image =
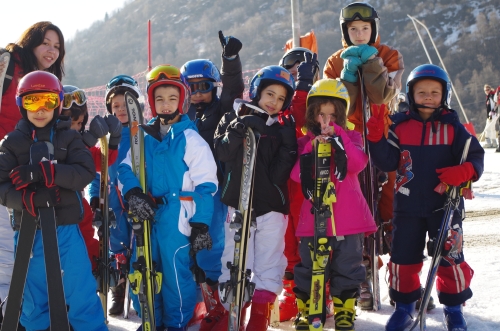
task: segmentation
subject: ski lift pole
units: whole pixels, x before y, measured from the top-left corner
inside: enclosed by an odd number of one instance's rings
[[[147,38],[148,56],[148,64],[147,71],[149,72],[152,68],[152,64],[151,45],[151,20],[148,20],[147,29]]]
[[[293,47],[299,47],[301,46],[300,41],[300,26],[299,9],[299,5],[298,0],[291,0],[291,7],[292,23],[293,43]]]
[[[407,15],[413,22],[422,44],[431,64],[432,64],[430,57],[428,53],[425,45],[421,37],[415,24],[415,22],[419,23],[427,32],[430,40],[434,48],[442,66],[445,72],[446,72],[449,78],[450,76],[441,57],[439,52],[427,27],[420,21],[414,17]],[[455,89],[451,78],[450,78],[450,82],[452,90],[455,96],[466,121],[466,123],[470,123],[466,114],[463,107],[459,97]]]

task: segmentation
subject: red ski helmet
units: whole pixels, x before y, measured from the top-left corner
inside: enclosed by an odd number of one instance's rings
[[[58,117],[61,111],[64,97],[63,86],[57,77],[51,73],[39,70],[31,72],[24,76],[19,82],[16,92],[16,103],[19,107],[21,113],[24,118],[26,118],[26,110],[22,106],[22,97],[30,93],[49,92],[57,94],[59,98],[59,105],[54,110],[54,119]]]

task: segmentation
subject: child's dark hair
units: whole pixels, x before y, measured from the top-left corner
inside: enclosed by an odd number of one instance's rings
[[[80,106],[74,104],[68,109],[62,109],[62,115],[69,116],[73,121],[77,121],[80,117],[82,114],[84,117],[80,131],[81,132],[85,131],[85,126],[88,120],[88,110],[86,102],[84,105]]]
[[[320,125],[317,120],[321,109],[321,106],[327,104],[331,104],[334,106],[336,119],[335,118],[335,123],[341,127],[346,130],[347,121],[346,110],[346,105],[345,101],[338,98],[324,96],[310,97],[308,101],[308,106],[306,112],[306,120],[305,125],[307,130],[312,132],[317,136],[321,131]]]

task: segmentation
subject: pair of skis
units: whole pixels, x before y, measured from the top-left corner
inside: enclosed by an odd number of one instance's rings
[[[70,330],[62,278],[63,274],[60,263],[60,258],[58,245],[56,220],[54,208],[38,208],[38,215],[35,217],[23,210],[21,224],[16,251],[16,255],[8,297],[6,311],[1,330],[6,331],[17,330],[26,280],[36,232],[37,226],[41,228],[45,265],[50,321],[50,330]],[[30,164],[36,164],[45,160],[53,160],[54,152],[54,146],[49,142],[38,141],[33,143],[30,148]]]
[[[470,194],[465,194],[465,192],[470,191],[469,182],[461,186],[448,186],[442,182],[434,191],[447,194],[447,198],[444,205],[444,214],[438,236],[433,242],[433,247],[430,253],[432,252],[432,258],[430,264],[427,278],[420,308],[417,317],[411,326],[410,331],[415,329],[419,324],[421,331],[426,330],[426,316],[427,308],[436,276],[438,268],[443,257],[447,257],[447,252],[444,251],[444,246],[447,239],[449,230],[451,230],[451,225],[455,212],[458,210],[462,196],[472,198]],[[464,163],[467,157],[472,137],[469,137],[465,144],[462,154],[460,164]]]
[[[132,220],[132,226],[134,233],[136,245],[136,261],[131,264],[134,269],[134,273],[128,275],[128,276],[133,293],[138,296],[141,308],[142,326],[143,330],[156,330],[154,303],[154,295],[160,292],[162,280],[162,273],[155,271],[155,264],[152,259],[151,243],[150,242],[152,223],[148,220],[139,220],[134,217]],[[143,123],[143,117],[140,105],[136,98],[128,92],[125,92],[125,101],[129,119],[130,135],[131,160],[132,168],[142,187],[144,193],[147,193],[144,152],[144,134],[139,125]]]

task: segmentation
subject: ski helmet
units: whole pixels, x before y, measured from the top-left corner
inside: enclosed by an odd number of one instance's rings
[[[87,106],[87,98],[84,91],[76,86],[68,85],[64,85],[63,88],[64,95],[63,106],[63,112],[66,110],[70,110],[71,114],[70,117],[74,120],[78,119],[83,113],[84,116],[80,132],[84,131],[89,116]]]
[[[154,100],[154,91],[156,87],[163,85],[172,85],[178,87],[180,91],[180,94],[178,110],[181,114],[187,113],[190,105],[190,91],[188,82],[177,67],[169,64],[162,64],[164,65],[159,65],[154,68],[146,75],[148,100],[153,116],[153,117],[157,117]]]
[[[133,78],[127,75],[119,75],[114,77],[107,83],[106,87],[105,100],[107,109],[110,114],[112,113],[111,108],[111,103],[110,96],[118,92],[122,93],[127,92],[131,92],[138,100],[142,95],[142,94],[139,88],[137,81]]]
[[[280,66],[288,70],[292,68],[298,61],[299,65],[302,62],[306,60],[305,53],[310,54],[312,59],[314,53],[310,50],[303,47],[294,47],[285,53],[279,62],[279,66]],[[315,64],[314,77],[314,81],[318,80],[319,74],[319,64],[317,61]]]
[[[347,89],[341,81],[336,79],[322,79],[314,83],[311,88],[307,96],[306,107],[309,105],[310,98],[319,97],[330,97],[339,99],[344,102],[346,107],[346,112],[349,108],[350,104],[350,99],[349,94]]]
[[[250,83],[249,96],[252,101],[257,101],[260,99],[260,95],[262,88],[263,84],[268,84],[277,83],[283,85],[287,91],[287,95],[281,110],[284,110],[288,108],[291,102],[295,89],[295,85],[293,77],[290,72],[282,67],[275,65],[270,65],[272,66],[267,66],[261,69],[255,74]]]
[[[443,69],[436,65],[430,64],[425,64],[415,67],[410,73],[407,80],[406,86],[407,100],[410,105],[414,104],[413,91],[413,87],[416,82],[422,79],[430,79],[438,81],[442,84],[443,88],[442,98],[441,105],[447,108],[450,108],[450,104],[452,93],[451,86],[451,82],[447,74]]]
[[[372,32],[370,37],[369,44],[373,44],[377,40],[379,27],[379,18],[378,14],[374,8],[367,3],[361,2],[355,2],[348,5],[341,10],[340,17],[340,23],[342,35],[348,46],[352,46],[353,44],[349,37],[347,24],[356,20],[360,20],[371,23]]]
[[[54,110],[54,114],[53,121],[59,116],[62,107],[64,95],[62,85],[58,78],[51,73],[44,71],[33,71],[24,76],[19,82],[16,92],[16,103],[19,107],[23,118],[26,118],[26,110],[23,106],[23,96],[33,93],[46,92],[54,93],[58,95],[58,104]]]
[[[213,62],[207,59],[197,59],[186,62],[181,68],[180,71],[183,76],[187,79],[198,78],[204,78],[216,83],[210,86],[211,90],[213,94],[213,98],[219,97],[222,89],[221,77],[218,69]],[[195,91],[191,91],[192,93]]]

